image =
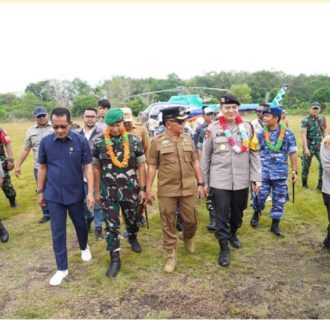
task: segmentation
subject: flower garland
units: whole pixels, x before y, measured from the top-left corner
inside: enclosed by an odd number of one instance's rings
[[[242,118],[239,114],[236,118],[236,124],[237,122],[240,131],[242,140],[243,140],[242,143],[241,147],[238,146],[232,136],[232,134],[228,128],[225,120],[223,116],[220,116],[219,119],[220,124],[224,131],[229,143],[232,147],[233,150],[237,153],[242,153],[247,151],[249,143],[247,133],[246,133]]]
[[[285,132],[286,127],[284,123],[280,123],[280,133],[277,141],[275,145],[270,141],[269,132],[269,128],[265,124],[264,129],[264,135],[266,142],[268,148],[273,152],[279,152],[280,149],[283,143]]]
[[[124,156],[122,161],[120,162],[116,156],[115,156],[113,148],[113,144],[110,138],[110,130],[108,127],[104,133],[105,143],[108,155],[110,156],[112,162],[116,167],[123,168],[127,167],[129,159],[130,159],[130,152],[128,135],[126,129],[123,129],[121,135],[122,135],[123,143]]]

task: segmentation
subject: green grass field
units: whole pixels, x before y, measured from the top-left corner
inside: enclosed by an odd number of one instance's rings
[[[71,221],[68,220],[68,235],[69,275],[59,287],[50,287],[48,281],[56,269],[52,248],[49,224],[38,224],[41,214],[36,202],[32,154],[22,166],[22,174],[18,180],[12,171],[12,180],[16,189],[19,208],[11,209],[5,196],[1,192],[0,215],[11,235],[8,243],[0,243],[0,265],[1,271],[0,318],[328,318],[330,313],[330,253],[322,247],[327,225],[327,216],[320,192],[316,190],[317,180],[317,162],[313,160],[309,182],[310,190],[302,190],[300,178],[297,184],[295,204],[288,202],[281,226],[286,235],[284,239],[277,239],[269,230],[271,220],[266,209],[263,213],[259,227],[255,230],[248,225],[252,214],[250,206],[246,211],[243,225],[238,234],[243,246],[240,250],[231,249],[231,265],[227,268],[220,267],[217,263],[219,248],[213,234],[207,232],[208,216],[204,200],[199,205],[199,226],[196,237],[196,254],[185,253],[182,242],[178,241],[178,262],[176,272],[170,275],[162,273],[165,261],[162,255],[162,235],[157,207],[150,208],[150,229],[141,228],[139,236],[144,251],[138,255],[131,251],[126,240],[122,240],[122,270],[114,280],[104,276],[110,259],[105,249],[105,241],[97,242],[91,232],[89,242],[93,257],[92,261],[83,263],[80,258],[80,252]],[[1,126],[7,130],[13,141],[14,155],[17,160],[27,128],[33,123],[8,123]],[[290,127],[296,135],[301,156],[300,116],[290,116]],[[297,169],[301,172],[300,161]]]

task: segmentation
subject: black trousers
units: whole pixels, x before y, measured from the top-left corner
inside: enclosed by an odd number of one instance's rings
[[[248,188],[239,190],[228,190],[212,188],[214,196],[213,197],[213,202],[215,206],[216,216],[216,230],[215,235],[218,240],[230,239],[231,232],[235,233],[238,228],[242,225],[243,211],[247,208],[248,194],[249,190]]]
[[[326,206],[328,214],[328,230],[327,228],[328,233],[328,237],[330,237],[330,195],[322,192],[322,194],[325,206]]]

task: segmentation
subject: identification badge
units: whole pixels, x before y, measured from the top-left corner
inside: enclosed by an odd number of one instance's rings
[[[220,148],[221,151],[224,151],[226,148],[225,144],[220,144],[219,148]]]

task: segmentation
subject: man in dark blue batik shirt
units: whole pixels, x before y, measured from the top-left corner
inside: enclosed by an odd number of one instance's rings
[[[57,271],[50,281],[50,285],[59,285],[68,274],[68,264],[66,242],[66,226],[67,210],[74,225],[81,250],[81,257],[83,261],[88,261],[92,258],[88,245],[88,231],[86,222],[83,215],[84,201],[84,188],[83,171],[84,171],[88,186],[87,203],[88,208],[92,208],[94,204],[94,190],[92,160],[90,149],[86,138],[70,130],[71,126],[71,118],[69,110],[65,108],[55,108],[51,114],[51,120],[54,131],[54,133],[47,136],[42,139],[40,144],[38,162],[38,180],[37,184],[38,202],[42,208],[47,203],[50,215],[53,245],[57,267]]]

